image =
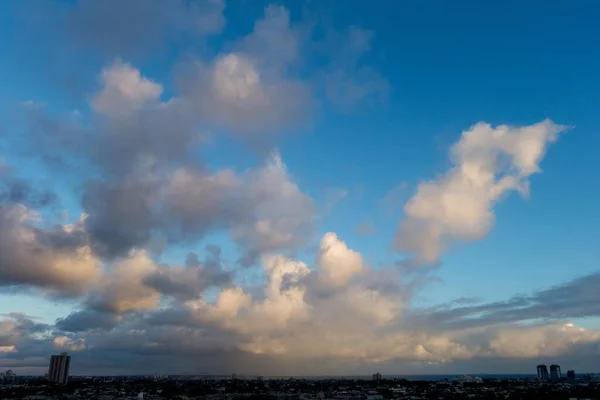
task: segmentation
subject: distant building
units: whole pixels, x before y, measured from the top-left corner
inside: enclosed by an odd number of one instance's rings
[[[16,378],[16,374],[10,369],[6,371],[4,375],[4,381],[9,382],[13,382]]]
[[[573,370],[568,370],[567,373],[567,378],[570,379],[575,379],[575,371]]]
[[[549,378],[548,370],[547,366],[542,364],[537,366],[537,374],[539,379],[544,380],[548,380]]]
[[[52,382],[64,385],[68,383],[69,370],[70,364],[70,356],[63,352],[59,355],[52,355],[50,361],[48,376],[48,380]]]
[[[382,377],[383,376],[379,373],[376,373],[372,375],[373,379],[373,380],[378,382],[381,381]]]
[[[552,380],[557,380],[561,378],[562,378],[560,366],[555,364],[552,364],[550,367],[550,376]]]

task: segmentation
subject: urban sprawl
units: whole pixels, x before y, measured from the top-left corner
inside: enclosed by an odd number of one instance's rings
[[[10,370],[0,374],[0,399],[55,400],[120,400],[133,399],[142,400],[183,399],[230,400],[339,400],[444,399],[563,399],[567,400],[600,399],[600,376],[593,374],[577,374],[571,370],[563,377],[559,365],[550,365],[550,372],[545,365],[537,365],[537,375],[529,378],[496,378],[469,376],[431,380],[391,377],[377,373],[368,378],[272,378],[232,376],[226,377],[184,376],[125,376],[119,377],[69,376],[70,357],[64,353],[51,357],[48,373],[45,377],[18,376]]]

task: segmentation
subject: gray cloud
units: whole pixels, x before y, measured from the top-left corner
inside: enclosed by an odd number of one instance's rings
[[[562,284],[527,295],[516,296],[505,301],[455,307],[445,305],[428,310],[415,310],[415,318],[422,321],[433,328],[451,330],[503,324],[522,321],[561,321],[575,318],[596,317],[600,316],[600,274],[594,273]]]
[[[58,318],[55,324],[57,330],[69,332],[80,332],[97,329],[104,330],[108,330],[114,328],[121,321],[118,315],[111,313],[88,309],[74,312],[63,318]]]
[[[126,255],[131,248],[146,245],[152,237],[152,231],[161,225],[160,216],[156,216],[153,209],[152,197],[156,195],[157,188],[154,182],[145,182],[132,179],[125,180],[107,181],[92,181],[87,184],[82,200],[82,204],[89,216],[85,222],[85,227],[91,238],[93,249],[97,254],[109,258],[120,255]]]
[[[45,160],[55,166],[72,166],[71,171],[88,170],[80,186],[83,190],[81,203],[86,213],[85,226],[93,252],[105,260],[123,256],[134,248],[146,248],[159,253],[172,243],[188,243],[216,230],[227,230],[241,248],[240,264],[253,265],[261,253],[287,247],[298,248],[310,237],[314,219],[314,206],[311,199],[292,186],[292,193],[288,193],[291,182],[278,155],[262,169],[251,169],[241,177],[227,170],[209,175],[196,157],[204,142],[199,127],[214,126],[229,129],[254,144],[263,143],[263,138],[306,119],[311,105],[310,84],[294,77],[305,50],[305,41],[309,38],[307,26],[292,23],[288,10],[283,7],[268,6],[251,33],[235,42],[231,52],[218,55],[214,60],[198,64],[192,73],[175,77],[180,83],[180,96],[164,100],[162,85],[143,76],[136,68],[118,59],[102,70],[99,76],[100,89],[92,96],[88,96],[94,116],[87,122],[77,113],[64,118],[50,117],[42,107],[32,104],[26,106],[29,133],[33,142],[44,148]],[[152,34],[163,35],[162,29],[169,30],[175,22],[179,29],[204,34],[218,32],[222,24],[223,3],[215,0],[200,2],[179,1],[172,3],[157,0],[142,4],[137,1],[120,4],[81,1],[68,11],[68,27],[80,33],[77,39],[94,46],[98,40],[107,46],[142,47],[139,41],[152,25]],[[353,30],[351,48],[342,51],[346,63],[368,48],[361,40],[361,32]],[[112,40],[104,31],[108,23],[119,40]],[[137,24],[129,24],[132,15],[139,16]],[[178,178],[184,187],[173,186]],[[132,30],[125,41],[121,35]],[[271,185],[279,185],[280,189],[272,190]],[[85,22],[93,15],[93,23]]]
[[[208,123],[226,128],[255,147],[270,144],[272,135],[283,130],[295,128],[299,125],[305,124],[310,115],[313,101],[310,87],[305,81],[294,77],[293,71],[300,59],[300,31],[292,25],[288,9],[283,7],[273,5],[266,7],[264,17],[256,22],[252,33],[240,40],[229,53],[222,53],[209,63],[200,61],[187,67],[179,80],[179,86],[183,97],[189,100],[196,113],[200,113]]]
[[[222,30],[225,24],[223,13],[225,6],[225,0],[131,0],[127,1],[109,0],[99,2],[92,0],[79,0],[67,14],[66,23],[68,37],[83,48],[90,47],[101,50],[108,54],[127,56],[143,55],[160,50],[170,41],[179,40],[183,34],[195,39],[200,36],[216,34]]]
[[[189,253],[186,258],[186,267],[171,267],[167,266],[156,271],[150,274],[144,279],[144,283],[164,295],[173,297],[180,300],[188,300],[200,297],[208,288],[222,288],[227,287],[233,284],[233,272],[223,270],[221,263],[220,255],[221,249],[215,246],[211,246],[206,249],[208,254],[205,262],[200,263],[197,253]]]
[[[123,322],[125,318],[130,319],[145,311],[155,310],[161,297],[165,301],[173,300],[175,314],[182,318],[187,314],[175,306],[189,300],[201,299],[209,288],[229,288],[233,283],[233,272],[224,270],[221,263],[220,250],[217,246],[207,246],[205,261],[201,263],[197,254],[189,253],[186,258],[186,266],[176,266],[157,264],[141,252],[117,260],[105,266],[105,272],[101,280],[91,288],[84,309],[77,311],[62,319],[57,320],[56,325],[57,329],[68,332],[80,332],[90,330],[111,330]],[[175,319],[166,312],[160,313],[155,316],[151,315],[147,319],[155,321],[152,325],[175,323]],[[178,324],[184,326],[190,325],[179,319]]]
[[[26,205],[30,207],[37,208],[49,206],[54,204],[57,202],[57,198],[54,192],[39,187],[39,184],[34,186],[34,184],[18,178],[12,177],[7,174],[5,175],[0,173],[0,203],[18,203]]]
[[[61,226],[49,229],[40,229],[33,224],[37,218],[37,213],[22,204],[10,204],[0,204],[0,286],[17,286],[34,287],[71,296],[81,295],[98,276],[99,272],[99,265],[89,246],[87,237],[83,231],[80,224]]]
[[[187,99],[160,100],[162,86],[142,76],[138,70],[118,60],[102,71],[100,78],[101,88],[90,102],[97,115],[84,127],[79,121],[52,122],[40,107],[27,106],[31,137],[50,144],[45,147],[58,158],[82,165],[94,172],[83,183],[82,205],[86,213],[85,227],[95,254],[108,259],[125,255],[133,248],[145,247],[159,253],[168,243],[196,241],[210,231],[227,229],[244,250],[245,254],[254,254],[288,245],[301,245],[311,230],[313,202],[293,184],[278,154],[274,153],[262,168],[251,168],[241,176],[227,169],[211,175],[200,164],[195,154],[203,143],[197,129],[198,120],[190,108]],[[259,218],[263,226],[253,225]],[[278,190],[269,185],[280,185]]]

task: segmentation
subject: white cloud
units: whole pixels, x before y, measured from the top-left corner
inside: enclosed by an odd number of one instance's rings
[[[231,233],[232,238],[247,248],[259,252],[273,251],[289,248],[294,248],[305,243],[312,233],[313,225],[315,221],[315,207],[313,198],[302,192],[289,173],[278,152],[274,152],[261,168],[247,170],[243,176],[243,186],[241,191],[237,194],[240,208],[250,204],[253,211],[249,220],[233,226]]]
[[[262,260],[265,277],[262,295],[251,295],[239,287],[224,289],[213,303],[203,300],[186,303],[188,308],[203,327],[213,323],[226,335],[232,335],[229,344],[250,353],[274,356],[290,360],[328,359],[335,363],[378,363],[398,360],[424,362],[447,363],[477,359],[502,358],[530,358],[545,355],[558,356],[578,351],[577,346],[596,343],[600,338],[600,332],[560,323],[520,325],[516,323],[506,323],[502,326],[487,324],[483,318],[477,326],[442,329],[418,322],[412,318],[406,289],[378,271],[364,265],[360,254],[351,250],[332,233],[328,233],[322,240],[322,248],[315,269],[311,270],[306,264],[278,255],[265,256]],[[318,277],[338,271],[334,279],[323,283]]]
[[[489,341],[489,345],[491,353],[496,356],[523,358],[558,356],[566,352],[573,346],[578,344],[593,343],[600,340],[600,331],[596,330],[587,330],[570,323],[564,324],[550,324],[538,326],[529,326],[517,327],[513,329],[501,331],[497,334]]]
[[[83,338],[77,339],[73,339],[66,336],[56,336],[52,342],[54,347],[62,351],[68,351],[77,352],[86,349],[85,339]]]
[[[158,101],[163,91],[162,85],[154,82],[142,76],[139,70],[129,65],[118,60],[102,70],[101,77],[102,90],[92,99],[91,103],[94,110],[98,113],[106,115],[113,118],[125,117],[142,107],[148,103]]]
[[[399,277],[391,271],[373,269],[363,264],[360,254],[350,249],[331,232],[323,238],[323,252],[330,253],[320,257],[313,270],[300,261],[279,255],[264,255],[261,260],[265,276],[262,292],[236,287],[221,288],[214,300],[202,297],[179,303],[181,308],[156,309],[156,292],[142,289],[140,277],[157,268],[142,254],[136,254],[120,264],[99,284],[106,289],[102,294],[112,300],[113,311],[120,312],[143,310],[147,312],[122,319],[108,331],[87,331],[84,337],[60,336],[53,338],[52,345],[56,348],[83,352],[92,346],[96,351],[142,351],[149,348],[169,354],[173,352],[229,351],[233,350],[287,361],[295,365],[327,359],[330,369],[348,365],[407,362],[446,364],[484,360],[532,359],[543,356],[561,357],[592,351],[600,341],[600,331],[557,322],[541,324],[532,323],[526,318],[497,325],[481,316],[475,325],[432,325],[414,318],[414,310],[410,308],[410,290],[395,280]],[[0,345],[12,351],[23,351],[29,332],[37,332],[39,328],[23,317],[17,315],[0,323]],[[344,271],[334,287],[319,279],[326,271]],[[436,323],[443,323],[447,314],[432,315]],[[456,318],[461,318],[463,308],[456,309]]]
[[[317,263],[320,273],[320,278],[327,283],[336,286],[346,285],[352,278],[364,270],[364,264],[361,254],[349,249],[344,242],[340,241],[335,233],[329,232],[321,240],[319,252],[317,256]]]
[[[265,106],[265,95],[260,85],[260,75],[250,60],[246,59],[242,56],[234,53],[230,53],[217,60],[214,68],[212,80],[215,96],[225,103],[230,103],[234,108],[236,103],[243,108],[245,102],[251,101],[260,106]]]
[[[228,229],[231,238],[253,259],[264,252],[297,248],[308,240],[313,231],[316,214],[314,202],[310,196],[302,192],[289,173],[278,152],[273,152],[262,166],[251,168],[239,175],[230,170],[221,170],[211,176],[203,172],[183,169],[176,172],[166,187],[166,207],[169,214],[177,219],[183,232],[204,232],[210,229]]]
[[[257,138],[293,127],[304,122],[309,113],[312,101],[309,86],[301,80],[294,78],[290,71],[299,58],[299,33],[292,27],[288,10],[283,7],[271,5],[265,9],[265,16],[256,23],[253,32],[239,41],[232,51],[221,54],[209,63],[198,62],[188,75],[180,81],[183,95],[200,115],[208,122],[230,130],[234,133]]]
[[[91,296],[88,302],[92,307],[117,313],[123,313],[141,310],[152,310],[158,306],[160,294],[157,290],[147,285],[145,279],[151,274],[157,271],[157,266],[144,251],[135,251],[128,257],[109,267],[92,291]]]
[[[483,238],[491,230],[495,220],[493,206],[507,193],[515,190],[526,196],[529,189],[529,175],[540,172],[539,164],[545,153],[547,146],[556,140],[559,133],[565,131],[566,127],[555,124],[551,121],[547,120],[540,123],[523,127],[511,127],[504,125],[493,127],[484,123],[477,124],[462,133],[461,138],[451,149],[452,168],[438,179],[419,184],[416,193],[404,206],[405,218],[400,224],[395,240],[396,249],[415,255],[419,261],[435,263],[442,252],[446,250],[448,245],[457,241],[471,241]]]

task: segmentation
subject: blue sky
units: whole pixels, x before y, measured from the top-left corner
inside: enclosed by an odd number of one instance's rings
[[[153,262],[182,265],[188,252],[198,252],[203,260],[204,245],[214,244],[222,247],[222,268],[235,271],[236,282],[258,284],[266,278],[257,258],[251,267],[241,267],[235,262],[244,252],[281,253],[304,261],[311,270],[319,270],[319,243],[326,232],[335,232],[346,247],[360,253],[370,271],[394,269],[395,262],[413,256],[393,246],[400,222],[410,218],[402,208],[419,193],[419,183],[442,180],[452,166],[449,149],[477,122],[526,128],[546,119],[570,128],[547,146],[539,164],[541,171],[526,177],[531,187],[527,199],[511,189],[490,207],[496,217],[492,228],[476,239],[453,238],[447,251],[440,252],[437,266],[399,273],[399,279],[408,281],[424,274],[432,281],[412,296],[412,308],[421,309],[467,297],[485,305],[526,295],[597,273],[600,259],[597,204],[600,195],[597,128],[600,105],[600,30],[594,17],[600,10],[600,5],[593,1],[549,2],[414,1],[280,2],[291,19],[284,32],[265,41],[254,22],[263,19],[269,2],[229,1],[223,11],[209,11],[215,27],[186,28],[193,17],[175,13],[195,2],[183,1],[170,4],[156,0],[141,20],[123,24],[118,15],[137,15],[136,2],[99,13],[86,1],[28,2],[7,1],[0,4],[0,46],[4,54],[0,75],[4,78],[1,92],[0,159],[11,165],[11,176],[32,183],[33,189],[51,189],[60,201],[55,205],[39,209],[47,230],[65,210],[73,223],[81,212],[92,213],[82,198],[91,175],[111,184],[123,183],[119,177],[107,177],[111,159],[91,159],[92,149],[80,146],[70,156],[82,158],[88,167],[57,171],[44,164],[42,156],[51,150],[37,147],[34,129],[23,128],[35,118],[24,113],[23,101],[45,104],[41,116],[59,125],[74,109],[81,113],[82,126],[100,135],[108,131],[95,130],[102,113],[93,101],[109,83],[102,81],[101,71],[125,65],[137,70],[143,78],[163,86],[159,101],[192,98],[210,111],[196,111],[194,129],[210,135],[207,144],[193,151],[192,161],[202,163],[211,174],[229,168],[243,181],[248,168],[257,175],[272,149],[277,149],[287,169],[283,177],[298,186],[298,197],[277,199],[267,205],[239,203],[240,208],[257,206],[272,219],[271,208],[311,222],[305,235],[303,224],[293,225],[304,232],[284,246],[256,242],[255,233],[238,238],[233,231],[252,229],[236,221],[214,221],[218,227],[171,241],[161,254],[152,253]],[[209,98],[202,73],[191,78],[185,73],[200,61],[206,75],[227,54],[247,55],[265,82],[288,90],[269,89],[274,110],[233,108]],[[0,294],[0,313],[23,312],[49,325],[77,310],[93,310],[92,299],[113,291],[93,284],[82,293],[55,297],[55,287],[14,278],[7,271],[0,279],[8,293]],[[597,315],[564,315],[589,331],[599,330]],[[123,254],[115,258],[99,258],[100,268],[107,273]],[[61,331],[73,341],[93,341],[83,333]],[[356,28],[367,47],[353,47],[351,32]],[[315,204],[310,215],[298,215],[307,198]],[[284,58],[291,42],[298,44],[297,54]],[[342,99],[326,95],[332,81]],[[93,228],[86,225],[86,233],[93,248]],[[345,80],[335,84],[335,73],[344,74]],[[358,226],[368,224],[369,234],[359,232]],[[362,91],[354,99],[348,98],[354,89]],[[176,164],[170,164],[160,172],[172,171]],[[95,24],[86,22],[91,9]],[[278,121],[257,115],[264,111]],[[279,210],[274,201],[289,204]],[[165,234],[157,227],[149,235]],[[151,246],[149,241],[129,251]],[[300,122],[288,122],[305,113]],[[214,292],[205,298],[216,301]]]

